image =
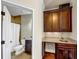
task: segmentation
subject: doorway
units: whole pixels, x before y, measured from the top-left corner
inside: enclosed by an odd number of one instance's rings
[[[33,25],[32,27],[33,23],[33,11],[31,9],[17,5],[7,2],[2,1],[2,8],[3,6],[2,11],[6,14],[2,16],[2,41],[6,42],[0,46],[2,46],[2,57],[1,55],[2,59],[32,59],[32,46],[33,34],[32,36],[33,32]]]

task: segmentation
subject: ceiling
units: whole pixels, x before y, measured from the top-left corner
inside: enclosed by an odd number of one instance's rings
[[[9,11],[12,16],[22,15],[31,14],[31,12],[25,9],[18,7],[7,6],[7,7]]]
[[[44,0],[45,5],[45,9],[50,9],[58,7],[60,4],[68,3],[72,1],[70,0]]]
[[[5,5],[8,9],[11,15],[13,16],[24,15],[28,14],[32,14],[32,10],[30,10],[27,8],[25,8],[21,6],[19,6],[12,4],[4,2],[3,1],[3,5]]]

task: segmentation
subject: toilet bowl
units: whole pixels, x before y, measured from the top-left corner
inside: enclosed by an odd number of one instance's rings
[[[25,40],[21,40],[22,45],[21,43],[21,45],[17,45],[14,47],[15,55],[18,55],[24,52],[25,44],[24,46],[25,41],[24,43]]]
[[[22,53],[23,51],[24,53],[24,45],[16,45],[18,46],[14,47],[15,55],[18,55]]]
[[[14,50],[18,51],[22,49],[24,46],[22,45],[16,45],[18,46],[14,47]]]

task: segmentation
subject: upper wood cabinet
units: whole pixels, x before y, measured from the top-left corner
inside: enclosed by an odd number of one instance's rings
[[[60,25],[59,12],[60,11],[53,11],[55,12],[51,12],[51,18],[52,22],[51,20],[52,24],[51,31],[54,32],[59,32]]]
[[[72,11],[71,8],[62,8],[64,9],[60,9],[48,11],[44,11],[44,32],[72,32],[72,18],[71,20],[72,16],[71,18],[72,14],[71,15]]]
[[[72,18],[71,15],[72,17],[71,11],[72,13],[72,9],[70,8],[64,8],[66,9],[61,9],[60,12],[60,32],[72,32]]]
[[[51,17],[52,19],[51,14],[50,12],[45,12],[44,15],[44,31],[47,32],[51,32],[52,31],[51,26],[52,26],[52,22],[50,21],[52,21]]]

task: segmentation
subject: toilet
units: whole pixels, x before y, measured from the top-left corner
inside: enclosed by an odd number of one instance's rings
[[[21,40],[22,45],[21,43],[21,45],[19,44],[14,47],[15,55],[18,55],[24,52],[25,46],[25,40]]]

